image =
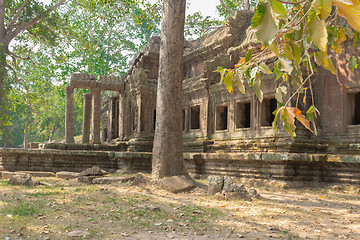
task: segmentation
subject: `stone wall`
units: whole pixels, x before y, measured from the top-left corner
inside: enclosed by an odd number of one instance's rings
[[[356,155],[311,154],[303,154],[282,152],[278,153],[243,153],[184,153],[184,157],[188,171],[193,174],[204,177],[210,175],[228,175],[243,178],[266,179],[271,179],[291,181],[341,182],[345,183],[360,184],[360,157]],[[80,172],[95,165],[103,169],[110,171],[114,171],[120,169],[136,172],[140,171],[145,172],[151,172],[151,153],[129,152],[97,151],[65,150],[46,150],[0,149],[0,171],[48,171],[52,172],[65,171],[71,171]]]

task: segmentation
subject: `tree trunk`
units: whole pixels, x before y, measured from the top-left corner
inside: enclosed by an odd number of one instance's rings
[[[22,146],[26,149],[29,148],[28,139],[28,132],[29,124],[30,116],[28,113],[26,123],[25,122],[24,136],[23,145],[25,146]]]
[[[0,108],[1,110],[2,101],[4,90],[4,81],[6,77],[6,52],[7,46],[2,42],[0,42]],[[1,120],[1,115],[2,113],[0,110],[0,118]]]
[[[157,93],[156,112],[156,125],[153,150],[152,163],[152,175],[153,179],[158,179],[169,176],[181,175],[186,174],[186,170],[183,158],[182,123],[182,91],[183,69],[184,30],[185,10],[186,0],[164,0],[163,8],[160,52],[159,63],[159,73]]]
[[[49,142],[52,142],[53,140],[53,136],[54,138],[56,128],[56,124],[55,123],[51,132],[51,134],[49,138]]]

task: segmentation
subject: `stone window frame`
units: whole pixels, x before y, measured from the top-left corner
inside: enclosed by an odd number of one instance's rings
[[[278,107],[278,104],[276,99],[274,95],[272,93],[271,95],[267,95],[263,97],[263,100],[261,104],[259,101],[259,114],[258,112],[259,117],[258,120],[259,120],[258,124],[259,124],[260,129],[267,129],[272,128],[272,123],[269,124],[271,125],[263,125],[263,104],[265,104],[265,100],[269,100],[274,99],[276,102],[276,107]],[[275,117],[274,115],[273,118]],[[271,112],[273,112],[272,110]]]
[[[253,111],[255,107],[255,105],[252,98],[249,97],[249,98],[240,99],[236,99],[234,103],[234,125],[235,131],[240,131],[238,132],[245,131],[251,131],[253,128],[255,119],[253,115]],[[237,117],[238,111],[237,104],[239,104],[240,103],[246,104],[249,103],[250,105],[250,126],[247,128],[238,128],[237,125]]]
[[[201,131],[202,126],[201,121],[201,103],[195,103],[197,104],[193,104],[189,106],[188,121],[189,130],[190,132],[194,132]],[[198,113],[199,115],[198,121],[199,123],[199,127],[197,128],[192,128],[192,110],[194,107],[198,107],[199,109]],[[185,120],[186,122],[186,119]]]
[[[215,133],[224,132],[229,132],[230,130],[230,101],[225,101],[227,102],[222,102],[215,105],[214,123],[214,129]],[[218,111],[218,107],[224,107],[226,106],[227,108],[227,124],[226,122],[227,128],[225,129],[217,129],[217,121]]]
[[[353,115],[355,111],[354,108],[355,108],[354,104],[355,105],[354,99],[356,94],[360,94],[360,87],[355,87],[347,90],[345,96],[345,105],[348,106],[343,108],[346,109],[344,113],[344,124],[349,130],[349,128],[354,129],[360,129],[360,123],[358,124],[352,124],[352,119],[351,115]]]

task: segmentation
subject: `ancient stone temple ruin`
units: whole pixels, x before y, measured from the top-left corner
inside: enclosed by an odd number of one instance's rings
[[[221,174],[253,178],[271,178],[289,180],[360,182],[360,75],[358,70],[352,71],[347,67],[349,53],[359,56],[359,48],[354,49],[351,42],[345,43],[344,50],[338,60],[338,78],[325,70],[319,69],[312,81],[313,85],[315,103],[321,113],[317,118],[318,136],[314,135],[299,124],[296,131],[297,137],[292,141],[279,122],[275,130],[271,126],[274,119],[273,111],[278,107],[274,94],[275,90],[280,83],[271,76],[262,76],[263,103],[259,102],[248,85],[244,95],[237,90],[230,94],[220,82],[220,75],[214,71],[219,66],[232,68],[249,49],[259,52],[262,44],[256,42],[254,33],[249,26],[251,21],[252,12],[243,11],[238,13],[223,26],[205,38],[185,43],[182,122],[184,146],[184,156],[188,170],[198,175]],[[46,168],[51,171],[72,169],[81,170],[95,164],[107,169],[117,169],[126,166],[135,170],[149,171],[151,167],[151,153],[156,117],[156,94],[160,45],[160,37],[153,37],[143,51],[136,56],[126,77],[98,77],[82,74],[73,74],[69,85],[66,89],[66,136],[65,143],[50,143],[42,145],[43,149],[17,150],[1,149],[2,168],[17,169],[31,168],[35,169]],[[83,133],[82,144],[75,144],[73,136],[73,103],[72,96],[74,88],[92,89],[84,97]],[[101,105],[101,90],[111,91],[105,105]],[[273,62],[273,56],[265,53],[261,57],[269,63]],[[293,94],[289,88],[287,99]],[[39,157],[46,153],[48,158]],[[297,98],[291,104],[295,106]],[[92,131],[90,141],[90,124]]]

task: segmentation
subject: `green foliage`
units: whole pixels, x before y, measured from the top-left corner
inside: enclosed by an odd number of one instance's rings
[[[278,30],[277,26],[273,17],[272,8],[270,4],[262,2],[258,4],[256,11],[252,19],[251,23],[251,27],[256,30],[256,35],[259,41],[263,42],[266,46],[274,39],[276,34]]]
[[[199,37],[202,38],[206,36],[209,32],[223,24],[223,21],[218,21],[220,20],[213,19],[209,16],[205,16],[204,18],[200,12],[196,12],[192,15],[188,15],[186,18],[185,23],[185,35],[187,38],[194,39]]]
[[[49,14],[41,21],[16,37],[17,41],[12,44],[12,60],[7,62],[11,69],[6,89],[6,97],[3,102],[4,107],[0,108],[4,112],[0,132],[0,146],[17,147],[23,143],[25,127],[28,119],[28,141],[42,142],[50,140],[61,141],[64,137],[65,92],[63,88],[67,85],[70,74],[74,72],[81,72],[99,75],[123,75],[127,70],[128,62],[151,37],[159,33],[160,10],[160,3],[154,4],[128,0],[97,0],[89,1],[81,0],[79,1],[68,1],[60,7],[60,11]],[[83,94],[86,90],[76,89],[74,93],[74,117],[75,135],[81,135]],[[30,5],[26,5],[26,15],[20,19],[24,21],[30,21],[37,13],[44,15],[51,5],[46,5],[37,1],[31,1]],[[16,1],[15,9],[20,7],[21,1]],[[10,2],[8,10],[10,15],[12,6]]]
[[[224,4],[230,9],[233,11],[243,10],[245,9],[246,1],[247,0],[223,0]],[[225,7],[220,4],[216,7],[221,17],[226,17],[232,15]],[[255,7],[258,1],[259,0],[249,0],[250,7]]]

